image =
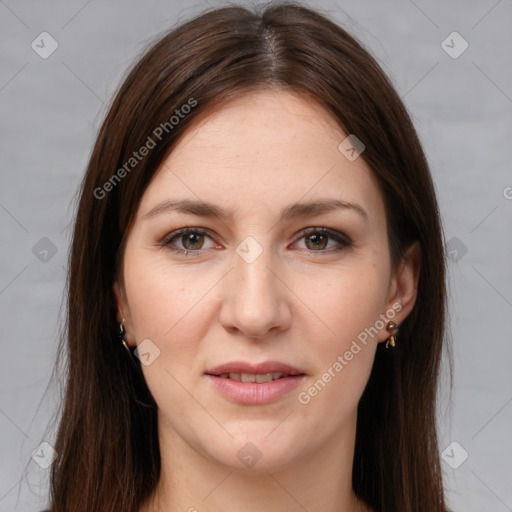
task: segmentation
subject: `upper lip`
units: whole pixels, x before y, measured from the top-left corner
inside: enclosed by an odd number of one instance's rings
[[[241,361],[233,361],[211,368],[204,373],[211,375],[219,375],[229,373],[267,374],[265,373],[278,372],[290,375],[301,375],[305,373],[290,365],[277,361],[268,361],[257,364]]]

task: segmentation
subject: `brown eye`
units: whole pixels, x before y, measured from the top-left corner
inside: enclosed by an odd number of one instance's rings
[[[313,234],[305,237],[307,249],[314,250],[323,249],[327,246],[328,236],[321,234]]]
[[[318,228],[310,228],[302,232],[298,240],[299,241],[304,240],[305,249],[312,253],[328,254],[329,253],[340,251],[352,245],[350,238],[342,233],[326,228],[320,227]]]
[[[211,237],[207,232],[200,229],[186,228],[169,234],[161,243],[161,245],[178,254],[195,256],[201,254],[203,249],[207,249],[214,248],[215,245]],[[208,246],[208,240],[210,240],[210,245]]]
[[[186,250],[194,250],[201,249],[204,242],[204,235],[200,233],[194,233],[185,234],[181,236],[181,242],[183,246]]]

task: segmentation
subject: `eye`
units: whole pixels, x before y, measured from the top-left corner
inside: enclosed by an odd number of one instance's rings
[[[212,247],[204,247],[204,243],[206,238],[212,239],[205,230],[194,228],[185,228],[172,233],[161,242],[163,246],[176,253],[187,255],[198,252],[202,249],[207,249]],[[176,247],[176,244],[181,244],[183,247]]]
[[[305,250],[311,253],[320,253],[322,254],[336,252],[340,251],[352,245],[350,238],[342,233],[337,231],[322,227],[316,227],[307,229],[302,231],[296,241],[305,241]],[[207,249],[219,246],[212,243],[209,247],[204,245],[206,239],[213,240],[206,230],[198,228],[186,228],[170,233],[160,244],[175,253],[186,256],[191,255],[199,255],[202,249]],[[334,246],[328,247],[330,242],[337,242]]]
[[[304,240],[306,248],[309,252],[314,252],[327,253],[336,252],[352,245],[352,243],[348,236],[336,231],[326,228],[321,227],[317,228],[309,228],[301,232],[300,236],[298,240]],[[337,246],[331,247],[325,250],[331,241],[337,242]]]

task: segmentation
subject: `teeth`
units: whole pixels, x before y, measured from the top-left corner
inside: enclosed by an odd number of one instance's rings
[[[254,376],[255,378],[255,382],[259,383],[270,382],[274,379],[271,372],[266,374],[258,374]]]
[[[268,372],[270,373],[260,374],[238,373],[225,373],[220,375],[221,378],[228,378],[232,380],[239,381],[247,383],[248,382],[264,383],[279,379],[280,378],[287,375],[280,372]]]
[[[273,380],[276,380],[282,377],[284,374],[280,372],[271,372],[264,374],[257,374],[241,373],[241,382],[255,382],[259,383],[270,382]]]

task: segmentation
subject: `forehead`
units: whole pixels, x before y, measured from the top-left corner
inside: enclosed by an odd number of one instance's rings
[[[347,136],[328,112],[312,99],[283,91],[266,91],[244,96],[220,105],[191,124],[156,174],[144,194],[139,211],[142,215],[158,202],[171,198],[187,198],[220,204],[227,209],[243,213],[260,214],[264,211],[280,210],[291,202],[320,198],[335,198],[358,203],[372,216],[383,212],[383,202],[375,177],[361,157],[351,161],[337,148]]]

